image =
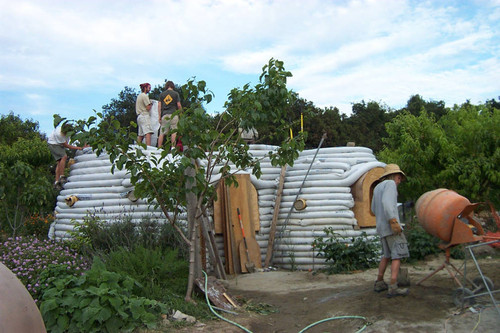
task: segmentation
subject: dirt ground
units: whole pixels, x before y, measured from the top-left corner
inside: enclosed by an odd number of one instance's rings
[[[411,281],[410,294],[404,297],[387,298],[385,293],[375,293],[372,289],[377,269],[349,274],[326,275],[300,271],[273,271],[239,275],[229,280],[228,293],[234,297],[240,299],[256,308],[271,310],[266,314],[240,309],[237,315],[220,312],[223,317],[238,324],[252,332],[300,332],[311,324],[328,318],[342,316],[359,316],[367,319],[347,319],[330,320],[309,328],[306,332],[356,332],[360,330],[369,332],[497,332],[500,325],[500,315],[494,307],[489,294],[474,298],[475,306],[468,305],[463,309],[454,304],[453,294],[457,287],[446,270],[442,270],[417,286],[416,282],[429,275],[444,262],[444,254],[413,265],[404,265],[408,268]],[[489,256],[479,260],[479,266],[484,275],[491,279],[495,290],[500,287],[500,259],[498,250]],[[244,332],[241,328],[227,322],[221,320],[195,324],[179,331],[183,332]],[[466,262],[466,277],[472,279],[480,275],[473,260],[469,258]],[[464,260],[452,260],[450,262],[463,272]],[[494,294],[499,304],[498,294]]]

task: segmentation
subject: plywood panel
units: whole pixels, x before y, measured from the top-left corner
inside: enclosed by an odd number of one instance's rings
[[[377,167],[372,169],[359,178],[351,187],[351,190],[355,203],[353,211],[359,227],[372,227],[376,226],[375,215],[371,211],[371,201],[373,190],[372,186],[380,177],[384,173],[384,168],[380,167]]]

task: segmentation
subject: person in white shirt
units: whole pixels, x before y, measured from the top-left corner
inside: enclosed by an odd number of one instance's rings
[[[66,134],[74,130],[73,126],[66,122],[56,128],[51,134],[48,139],[48,145],[53,157],[57,162],[55,173],[55,181],[54,185],[57,186],[60,182],[60,178],[64,175],[64,171],[66,166],[67,157],[65,149],[82,150],[82,147],[75,146],[68,143],[69,139]]]
[[[138,135],[137,139],[138,143],[142,143],[143,138],[146,137],[146,145],[151,146],[151,138],[153,131],[150,118],[150,112],[152,105],[152,103],[149,98],[148,94],[151,90],[151,85],[148,83],[140,84],[141,92],[138,96],[136,100],[136,108],[138,131]]]

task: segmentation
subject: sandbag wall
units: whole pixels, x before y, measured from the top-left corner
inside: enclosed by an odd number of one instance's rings
[[[140,222],[143,218],[148,217],[159,220],[165,221],[165,217],[160,210],[155,208],[142,199],[136,199],[133,194],[133,187],[130,182],[130,175],[125,171],[115,170],[113,174],[111,170],[111,163],[107,154],[97,155],[92,152],[90,147],[78,152],[75,162],[70,168],[70,173],[67,182],[57,198],[57,203],[55,209],[56,219],[49,233],[49,238],[70,238],[69,232],[73,230],[76,223],[82,223],[87,216],[94,216],[106,221],[119,221],[126,218],[134,222]],[[160,150],[149,146],[143,153],[148,157],[155,154],[160,154]],[[180,220],[187,220],[185,214],[180,216]],[[71,202],[70,198],[77,198],[76,202]]]
[[[315,238],[325,235],[324,228],[332,226],[341,236],[356,237],[365,232],[370,236],[375,235],[375,228],[356,229],[357,223],[352,210],[354,202],[350,187],[362,176],[373,168],[386,166],[377,161],[371,149],[363,147],[347,147],[321,148],[315,157],[317,149],[306,150],[301,153],[293,166],[287,166],[281,202],[276,203],[278,184],[281,168],[272,166],[267,156],[268,152],[277,149],[277,146],[259,145],[250,145],[250,154],[262,158],[261,164],[262,176],[258,179],[252,175],[251,180],[257,191],[260,220],[260,231],[255,235],[261,250],[262,263],[265,259],[271,224],[275,205],[280,204],[274,248],[273,264],[287,269],[316,269],[324,265],[324,260],[316,257],[316,253],[311,245]],[[138,222],[147,217],[165,220],[161,211],[149,205],[143,199],[136,200],[130,195],[133,188],[130,182],[130,175],[125,171],[116,170],[112,173],[108,154],[97,157],[90,149],[86,149],[75,158],[76,163],[71,166],[69,178],[57,199],[56,219],[49,236],[53,238],[66,238],[74,228],[75,223],[82,223],[87,215],[92,215],[111,222],[125,218]],[[224,246],[222,236],[216,235],[217,245],[220,255],[224,257]],[[297,198],[306,204],[303,210],[292,208]],[[149,147],[144,153],[149,156],[161,153],[155,147]],[[71,206],[67,204],[66,199],[74,195],[79,199]],[[186,223],[187,215],[180,215],[180,221]],[[304,178],[309,168],[309,173],[304,183]],[[215,173],[213,179],[221,177]],[[297,196],[301,188],[301,194]]]
[[[376,233],[374,228],[359,229],[352,209],[354,202],[350,187],[365,173],[376,167],[385,167],[384,163],[377,161],[371,149],[363,147],[341,147],[306,150],[301,153],[293,165],[286,168],[284,187],[280,204],[276,202],[277,191],[281,168],[272,166],[266,155],[278,147],[263,145],[250,145],[250,151],[254,156],[263,158],[261,163],[262,173],[261,179],[251,176],[252,184],[257,188],[260,219],[260,231],[255,235],[261,249],[262,263],[265,259],[275,203],[280,205],[274,249],[273,264],[288,269],[315,269],[324,266],[325,260],[316,257],[316,253],[311,245],[315,238],[326,235],[324,231],[325,227],[332,227],[340,236],[353,237],[359,236],[364,232],[372,238]],[[222,236],[218,235],[217,239],[219,251],[223,257],[224,250]],[[292,207],[297,199],[306,204],[302,211]],[[310,171],[304,183],[304,179],[310,167]],[[344,240],[350,243],[350,238]],[[301,194],[297,197],[300,190]]]

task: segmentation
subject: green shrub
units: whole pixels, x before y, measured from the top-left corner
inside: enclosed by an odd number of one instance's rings
[[[165,303],[168,307],[199,318],[212,318],[209,309],[205,304],[204,298],[200,298],[198,307],[192,303],[184,301],[189,273],[188,261],[178,257],[177,250],[157,248],[153,250],[140,245],[131,250],[124,248],[117,249],[102,257],[106,264],[108,270],[122,274],[128,275],[140,283],[143,287],[141,291],[140,296],[157,300]],[[195,298],[199,296],[195,294]]]
[[[146,217],[139,223],[132,222],[130,217],[124,215],[121,220],[113,223],[107,223],[94,215],[92,214],[85,218],[83,223],[76,224],[75,229],[70,234],[79,250],[91,257],[97,255],[102,255],[121,248],[132,250],[137,246],[152,249],[160,248],[164,249],[168,248],[177,250],[179,257],[188,259],[188,247],[169,223],[161,223],[153,219]]]
[[[167,312],[167,306],[157,301],[137,296],[141,287],[134,279],[118,273],[107,271],[103,262],[96,257],[91,269],[81,276],[68,276],[50,281],[42,296],[40,308],[47,330],[53,332],[122,332],[131,331],[138,327],[155,328],[161,314]]]
[[[372,238],[367,237],[366,233],[362,233],[362,235],[357,237],[350,237],[340,236],[331,228],[324,228],[327,238],[319,237],[314,240],[312,245],[318,252],[317,256],[325,258],[328,264],[327,273],[340,273],[371,268],[377,266],[380,253],[378,242]]]
[[[47,238],[48,232],[51,224],[54,220],[54,216],[51,214],[41,214],[35,213],[25,219],[24,224],[24,230],[21,232],[25,235],[29,236],[33,235],[40,239]]]
[[[426,256],[442,252],[438,246],[439,242],[439,239],[431,235],[424,230],[419,224],[415,223],[411,223],[406,226],[404,233],[407,239],[410,256],[409,261],[416,261],[425,259]]]
[[[67,275],[79,275],[89,268],[89,263],[68,245],[66,241],[44,240],[40,240],[32,236],[27,237],[22,237],[10,238],[0,246],[0,261],[14,273],[26,287],[35,301],[38,303],[42,286],[42,282],[39,276],[51,265],[60,266],[61,270]],[[58,274],[53,276],[57,278]]]
[[[188,248],[170,224],[162,223],[150,218],[145,218],[139,223],[133,223],[130,218],[124,216],[122,220],[114,223],[107,223],[92,215],[85,217],[84,223],[79,224],[71,234],[79,249],[87,256],[96,256],[104,261],[108,270],[132,277],[143,286],[140,296],[157,300],[166,304],[171,308],[199,318],[212,318],[209,310],[202,298],[198,306],[184,301],[188,278]]]

